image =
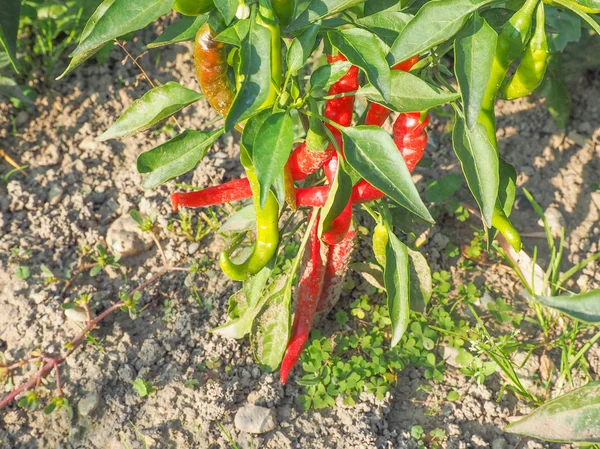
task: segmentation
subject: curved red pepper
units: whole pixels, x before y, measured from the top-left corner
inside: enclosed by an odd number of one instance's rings
[[[188,192],[176,192],[171,195],[171,201],[173,206],[173,210],[177,211],[179,207],[196,208],[214,205],[251,198],[252,194],[247,177],[226,182],[220,185],[209,187],[203,190]],[[329,191],[329,186],[314,186],[316,187],[299,188],[295,189],[295,193],[297,206],[304,207],[322,207],[325,205]]]
[[[327,254],[323,254],[321,242],[318,236],[318,217],[311,231],[309,251],[305,252],[302,263],[302,268],[296,292],[297,296],[297,305],[292,328],[291,336],[280,369],[280,383],[285,384],[291,370],[300,358],[303,348],[308,338],[322,289],[326,266]],[[323,247],[326,253],[328,252],[328,247]],[[312,213],[317,213],[315,208]]]

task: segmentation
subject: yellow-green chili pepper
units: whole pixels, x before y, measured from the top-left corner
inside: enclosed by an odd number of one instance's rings
[[[261,109],[272,106],[275,102],[281,88],[282,80],[281,53],[281,40],[280,29],[274,14],[273,9],[263,4],[263,0],[260,0],[259,9],[259,13],[256,17],[257,23],[270,31],[271,37],[271,83],[269,91],[269,95],[261,107]]]
[[[388,232],[386,226],[381,223],[378,223],[375,228],[373,234],[373,242],[372,240],[374,254],[377,261],[382,267],[385,267],[386,257],[386,250],[389,238]]]
[[[272,5],[275,13],[282,27],[285,27],[289,25],[294,16],[296,8],[296,0],[272,0]]]
[[[260,186],[250,157],[245,148],[241,146],[240,159],[242,164],[246,172],[251,187],[256,218],[257,232],[255,247],[253,251],[247,259],[242,264],[236,264],[232,262],[227,251],[222,251],[220,258],[220,266],[224,273],[233,280],[242,281],[259,272],[272,258],[275,254],[278,246],[279,240],[278,217],[279,219],[279,205],[273,192],[270,192],[264,207],[260,208],[260,196],[259,192]]]
[[[545,15],[544,4],[540,3],[537,8],[536,19],[536,24],[534,34],[529,42],[519,65],[515,73],[506,83],[503,87],[501,96],[505,99],[510,100],[525,97],[531,93],[540,85],[544,78],[549,58],[549,48],[545,28]]]
[[[520,235],[516,229],[512,224],[501,208],[496,207],[492,219],[492,224],[502,235],[506,240],[513,248],[517,253],[521,248],[521,239]]]
[[[532,22],[532,16],[540,0],[526,0],[524,4],[511,18],[503,27],[497,41],[496,52],[493,62],[491,75],[488,82],[482,105],[482,109],[479,118],[479,122],[485,126],[490,140],[497,149],[495,118],[494,106],[500,88],[504,81],[511,64],[520,57],[527,43]]]

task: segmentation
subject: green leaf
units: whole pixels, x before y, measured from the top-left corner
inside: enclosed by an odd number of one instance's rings
[[[225,120],[225,132],[229,132],[239,122],[253,115],[262,105],[268,97],[271,84],[271,34],[267,28],[256,23],[256,18],[252,17],[250,21],[249,31],[242,41],[241,46],[241,61],[240,74],[243,78],[242,86],[237,93]]]
[[[264,207],[272,184],[283,171],[291,151],[294,139],[293,122],[289,114],[283,111],[277,112],[269,116],[261,127],[252,150],[252,156],[257,176],[260,186],[260,207]]]
[[[581,21],[578,16],[568,10],[552,8],[546,8],[545,24],[555,32],[547,33],[547,37],[551,53],[562,52],[566,47],[569,42],[578,42],[581,38]]]
[[[342,212],[347,206],[352,194],[352,182],[350,177],[345,170],[343,162],[340,157],[340,162],[335,176],[330,188],[326,202],[321,212],[318,228],[319,239],[325,233],[331,230],[332,223]]]
[[[492,217],[498,195],[499,183],[499,160],[497,151],[489,140],[484,126],[478,123],[472,131],[467,128],[464,117],[457,111],[452,137],[454,150],[461,163],[462,169],[469,187],[481,210],[483,219],[487,227],[491,227]]]
[[[217,231],[219,233],[239,233],[249,231],[256,228],[256,221],[254,205],[248,205],[237,211],[226,220]]]
[[[196,17],[190,16],[185,16],[169,25],[156,39],[147,45],[147,48],[155,48],[180,42],[193,40],[198,30],[208,19],[208,15],[201,15]]]
[[[211,330],[211,332],[227,337],[238,339],[242,338],[251,331],[253,321],[269,298],[269,294],[263,294],[263,291],[272,272],[272,264],[269,264],[258,273],[243,283],[243,288],[230,297],[228,314],[231,319],[223,325]]]
[[[147,396],[155,390],[150,382],[142,379],[136,379],[133,383],[133,388],[140,397],[145,397]]]
[[[30,272],[30,268],[26,266],[17,266],[15,270],[15,273],[16,277],[22,280],[25,280],[29,278],[31,273]]]
[[[312,53],[315,47],[317,41],[318,33],[321,27],[321,24],[313,24],[305,30],[293,40],[286,55],[287,68],[289,72],[295,75],[304,65]]]
[[[382,12],[357,19],[355,23],[359,26],[365,28],[377,36],[387,45],[391,47],[401,32],[413,17],[412,15],[400,12],[392,11],[382,11]]]
[[[452,38],[463,26],[471,14],[481,7],[493,2],[495,0],[435,0],[426,3],[402,31],[392,47],[388,59],[391,66],[411,57],[424,52],[439,44]]]
[[[339,61],[332,64],[327,64],[318,68],[311,74],[310,83],[310,91],[321,90],[327,89],[345,75],[352,65],[349,61]]]
[[[385,53],[375,35],[365,30],[358,28],[351,28],[339,31],[335,30],[328,33],[329,39],[332,45],[338,49],[348,60],[351,63],[362,69],[366,74],[368,80],[378,91],[385,101],[389,101],[391,94],[391,72],[385,57]]]
[[[253,323],[251,337],[251,344],[256,360],[261,364],[273,371],[277,369],[284,356],[291,329],[290,322],[291,286],[286,282],[284,286],[270,297],[261,311],[256,317]]]
[[[407,247],[395,235],[389,228],[388,233],[389,238],[386,253],[386,261],[384,273],[384,279],[387,295],[387,300],[392,329],[391,347],[396,346],[401,339],[409,324],[410,304],[410,282],[409,259]]]
[[[4,0],[0,11],[0,46],[6,53],[15,72],[19,73],[17,68],[16,47],[21,5],[21,0]]]
[[[218,34],[214,39],[216,41],[223,42],[237,47],[241,47],[242,42],[248,33],[251,21],[247,19],[236,21],[236,22]]]
[[[593,382],[546,403],[535,410],[520,420],[512,423],[503,429],[507,432],[519,434],[554,442],[577,443],[600,443],[600,382]]]
[[[548,67],[545,79],[539,90],[539,94],[545,98],[545,105],[549,111],[558,127],[564,130],[568,123],[570,114],[572,107],[572,98],[565,81],[564,75],[561,69],[560,55],[552,55]]]
[[[455,72],[463,99],[467,126],[471,131],[475,127],[480,113],[488,82],[491,76],[492,66],[496,51],[497,33],[478,14],[474,14],[467,24],[459,33],[454,43],[455,55]]]
[[[148,91],[140,98],[134,101],[122,114],[112,126],[96,139],[99,141],[127,137],[150,128],[156,124],[166,119],[185,107],[199,100],[202,96],[201,94],[186,88],[175,82],[171,81],[164,85],[156,87]]]
[[[259,134],[260,129],[268,118],[272,115],[272,109],[266,109],[261,111],[257,114],[248,120],[247,124],[244,128],[241,140],[243,147],[247,150],[249,155],[252,155],[254,147],[254,144]]]
[[[384,101],[378,90],[368,83],[356,92],[360,95],[365,95],[369,101],[381,104],[394,111],[403,113],[408,112],[415,112],[429,109],[454,101],[460,98],[460,94],[445,91],[436,86],[428,83],[416,76],[406,72],[393,70],[391,74],[392,91],[389,101]]]
[[[441,178],[428,182],[425,194],[426,201],[438,203],[446,200],[453,196],[456,191],[462,186],[462,176],[454,174],[450,174],[444,176]]]
[[[416,215],[431,223],[434,221],[427,208],[423,203],[413,182],[410,174],[401,155],[389,134],[381,128],[372,126],[358,126],[343,128],[345,154],[348,162],[361,176],[400,205]]]
[[[593,323],[600,323],[600,289],[596,289],[588,292],[574,295],[548,296],[534,296],[535,300],[544,305],[558,310],[563,313],[571,317],[584,322]]]
[[[215,6],[221,13],[225,21],[226,25],[229,25],[235,18],[235,17],[239,2],[239,0],[215,0]]]
[[[336,14],[366,1],[367,0],[312,0],[304,11],[288,26],[287,31],[292,32],[300,30],[321,19]]]
[[[503,159],[499,157],[499,181],[498,202],[507,217],[510,217],[516,196],[516,182],[517,174],[514,167]]]
[[[410,299],[411,309],[419,312],[424,313],[426,308],[430,301],[433,289],[431,269],[424,255],[419,252],[407,248],[410,261]]]
[[[160,185],[175,177],[182,175],[194,169],[212,145],[223,133],[223,129],[218,129],[210,132],[187,130],[170,140],[154,148],[139,155],[137,159],[137,171],[142,174],[149,173],[142,182],[142,188],[151,189]]]
[[[133,8],[130,0],[104,0],[87,22],[77,48],[68,56],[72,58],[68,67],[57,79],[61,79],[79,65],[92,56],[108,42],[118,37],[141,29],[169,12],[174,4],[174,0],[136,0]]]

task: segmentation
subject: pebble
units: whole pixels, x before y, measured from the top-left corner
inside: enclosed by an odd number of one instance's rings
[[[548,207],[544,213],[549,226],[553,237],[556,238],[560,237],[562,228],[566,226],[564,217],[561,212],[557,209],[553,207]],[[539,225],[543,227],[543,223],[541,219],[538,222]]]
[[[88,416],[98,407],[99,403],[99,395],[96,393],[92,393],[82,398],[78,403],[78,411],[81,416]]]
[[[84,309],[80,307],[74,307],[65,310],[65,314],[69,319],[73,321],[86,323],[87,321],[87,315]]]
[[[238,410],[235,416],[234,423],[236,428],[241,431],[254,434],[262,434],[271,431],[277,427],[277,422],[275,412],[270,409],[252,404],[248,404]]]
[[[491,442],[491,449],[508,449],[508,444],[506,440],[504,438],[500,437],[495,439]]]
[[[21,126],[29,122],[29,117],[28,113],[24,111],[19,111],[21,112],[18,112],[15,118],[15,122],[17,126]]]
[[[97,143],[93,136],[86,136],[79,145],[79,148],[83,150],[93,150],[97,147]]]
[[[64,190],[60,185],[56,184],[55,184],[49,189],[47,200],[49,204],[54,206],[58,204],[59,204],[62,199],[64,194]]]
[[[134,256],[150,249],[153,243],[150,237],[143,234],[138,225],[128,214],[120,217],[111,224],[107,232],[106,240],[109,248],[112,253],[119,254],[124,257]]]
[[[453,367],[461,368],[461,366],[456,360],[459,352],[456,348],[446,345],[441,345],[441,355],[447,364]]]
[[[194,242],[190,244],[188,248],[188,254],[191,255],[192,255],[199,249],[200,245],[198,242]]]

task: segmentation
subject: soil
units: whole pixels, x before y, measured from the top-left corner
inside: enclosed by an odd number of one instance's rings
[[[409,432],[417,423],[427,431],[439,427],[447,431],[446,448],[523,448],[560,447],[504,433],[502,429],[512,418],[531,410],[509,393],[496,402],[503,380],[497,373],[480,386],[449,365],[442,383],[427,382],[422,370],[410,367],[401,372],[396,386],[381,402],[365,393],[354,408],[340,403],[327,410],[303,412],[297,401],[300,388],[293,379],[283,388],[275,374],[263,373],[255,362],[247,339],[234,341],[211,334],[209,330],[225,321],[228,298],[238,286],[223,275],[214,262],[223,242],[209,234],[198,246],[185,237],[167,198],[175,188],[174,181],[152,191],[144,191],[134,164],[139,153],[169,139],[170,131],[160,128],[118,141],[99,142],[95,140],[133,100],[140,97],[149,87],[132,62],[122,63],[116,49],[105,66],[88,62],[65,79],[44,90],[30,110],[16,111],[8,104],[0,104],[0,146],[28,169],[0,185],[0,346],[8,363],[20,360],[36,349],[55,356],[80,327],[66,317],[60,303],[91,292],[93,314],[98,314],[119,297],[118,293],[141,283],[162,266],[157,247],[121,260],[121,266],[94,277],[84,274],[75,281],[65,297],[61,296],[62,282],[48,285],[41,278],[43,264],[61,279],[86,249],[104,243],[109,225],[132,209],[156,215],[167,258],[175,265],[186,265],[192,257],[203,261],[205,269],[194,279],[192,296],[184,273],[169,273],[144,293],[140,304],[147,308],[133,321],[124,313],[115,313],[94,332],[98,345],[88,344],[77,350],[61,368],[63,387],[75,410],[71,420],[64,411],[47,415],[40,411],[25,411],[14,404],[1,412],[0,437],[2,447],[14,449],[69,448],[142,448],[142,436],[149,448],[230,448],[219,422],[241,448],[417,448]],[[564,136],[538,99],[499,104],[500,153],[519,170],[518,185],[529,190],[544,209],[550,206],[560,211],[566,226],[565,252],[568,260],[563,269],[600,250],[600,192],[591,191],[600,171],[600,77],[582,75],[571,87],[574,97],[571,125]],[[479,265],[467,274],[459,274],[445,251],[449,238],[462,244],[473,238],[471,224],[445,218],[429,235],[423,250],[434,271],[452,271],[455,283],[470,280],[488,286],[512,304],[528,308],[515,275],[502,264]],[[176,181],[203,187],[241,175],[236,137],[223,136],[194,171]],[[151,78],[163,83],[173,80],[196,90],[189,44],[180,44],[150,52],[140,60]],[[422,191],[427,179],[459,171],[444,119],[434,117],[428,152],[435,168],[418,168],[414,179]],[[276,412],[278,426],[268,433],[253,436],[235,429],[234,413],[250,401]],[[534,236],[525,239],[526,247],[544,246],[535,212],[519,192],[514,218],[519,229]],[[216,117],[203,100],[176,116],[182,128],[203,129]],[[600,264],[589,264],[571,286],[600,287]],[[80,400],[97,393],[99,406],[85,417],[76,410]],[[149,380],[157,390],[143,399],[131,387],[136,378]],[[595,344],[587,355],[593,378],[600,373],[600,348]],[[523,369],[525,376],[535,377],[540,368],[540,354],[534,354]],[[30,266],[31,276],[23,281],[16,276],[16,265]],[[462,397],[453,403],[443,400],[452,388]],[[458,197],[474,204],[464,185]],[[192,377],[200,383],[194,390],[183,385]],[[207,361],[211,367],[200,374],[194,367]],[[8,258],[15,247],[23,250],[21,257]],[[139,42],[128,47],[135,54],[141,53]],[[347,307],[352,291],[337,306]],[[0,160],[1,175],[10,169]],[[165,319],[165,304],[174,309]],[[365,280],[353,274],[357,286]],[[548,255],[540,251],[540,265]],[[15,383],[27,378],[17,374]]]

